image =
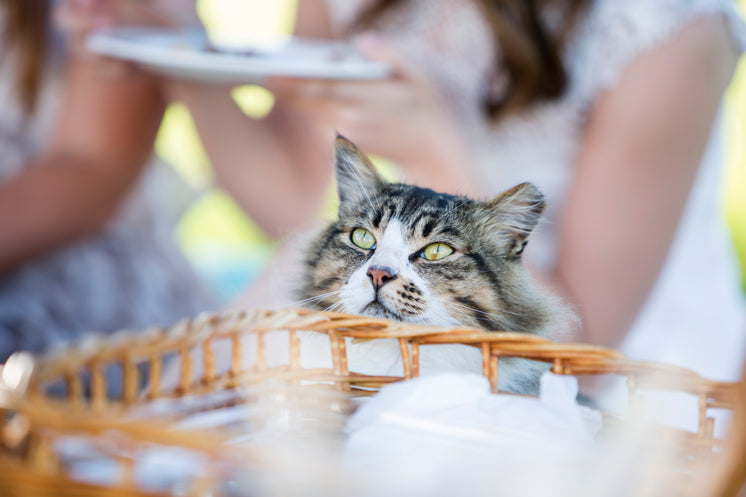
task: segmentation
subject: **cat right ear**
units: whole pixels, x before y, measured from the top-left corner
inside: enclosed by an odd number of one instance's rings
[[[542,193],[531,183],[522,183],[504,192],[495,198],[483,204],[490,213],[484,223],[496,238],[495,243],[504,247],[510,257],[520,257],[531,233],[538,224],[541,216],[546,207],[546,202]]]
[[[340,204],[368,202],[377,190],[386,183],[385,179],[379,174],[367,156],[350,141],[341,135],[337,135],[335,142],[335,164],[337,188]]]

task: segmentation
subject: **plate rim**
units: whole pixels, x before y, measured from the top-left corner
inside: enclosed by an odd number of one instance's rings
[[[86,40],[86,46],[91,52],[101,55],[116,58],[143,65],[156,72],[178,73],[183,77],[192,79],[213,80],[217,77],[237,79],[249,78],[253,81],[266,77],[276,76],[320,79],[365,80],[385,79],[391,76],[391,68],[384,63],[376,61],[362,61],[348,60],[341,62],[318,59],[304,60],[294,59],[290,65],[287,59],[255,58],[245,55],[226,52],[209,52],[193,49],[183,49],[154,44],[147,44],[137,41],[137,37],[152,36],[171,36],[186,39],[196,31],[139,27],[119,27],[91,33]],[[295,40],[305,39],[289,37]]]

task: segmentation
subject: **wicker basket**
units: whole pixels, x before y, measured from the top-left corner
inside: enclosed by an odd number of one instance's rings
[[[124,332],[105,338],[92,339],[73,348],[41,358],[15,356],[5,364],[0,385],[0,408],[3,412],[0,457],[0,494],[21,496],[74,495],[78,496],[171,495],[141,486],[135,475],[135,461],[142,446],[179,447],[205,456],[208,468],[190,478],[180,495],[219,495],[226,492],[218,485],[223,477],[248,466],[261,469],[263,455],[247,448],[226,443],[232,434],[220,430],[174,429],[175,411],[150,409],[158,404],[193,399],[182,407],[186,413],[245,402],[252,392],[276,393],[302,411],[313,412],[311,428],[341,424],[354,407],[350,400],[373,393],[384,385],[418,376],[421,347],[442,344],[467,344],[482,350],[482,371],[497,394],[500,357],[519,357],[550,363],[553,373],[575,375],[613,374],[627,377],[630,403],[640,402],[641,392],[652,390],[681,391],[698,397],[698,432],[677,432],[675,438],[690,465],[717,459],[723,441],[713,437],[713,419],[707,416],[709,408],[735,409],[738,384],[709,381],[688,370],[654,363],[629,361],[615,351],[586,345],[556,343],[526,334],[409,325],[378,319],[301,309],[287,309],[279,311],[230,312],[218,315],[203,315],[168,329],[151,329],[136,333]],[[347,339],[394,339],[399,341],[404,376],[366,376],[348,370]],[[75,479],[59,450],[61,438],[75,436],[116,462],[118,477],[101,485]],[[301,368],[300,331],[313,331],[329,335],[333,368]],[[270,333],[287,332],[288,363],[278,366],[268,365],[265,342]],[[230,350],[230,364],[218,368],[214,349],[219,343]],[[163,383],[163,371],[166,364],[178,364],[176,381],[169,385]],[[241,340],[255,335],[255,356],[247,358]],[[195,350],[200,351],[201,371],[195,379]],[[112,368],[119,372],[114,386]]]

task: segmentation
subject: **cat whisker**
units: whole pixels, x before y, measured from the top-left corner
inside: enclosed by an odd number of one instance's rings
[[[297,307],[302,306],[306,304],[317,302],[325,299],[329,297],[336,296],[341,294],[341,290],[336,290],[305,299],[298,301],[292,304],[292,306]]]
[[[335,312],[341,309],[344,305],[340,300],[324,309],[324,312]]]
[[[451,309],[451,314],[455,320],[459,322],[462,327],[471,328],[483,328],[479,324],[478,320],[476,320],[474,316],[467,313],[462,310],[458,309]]]
[[[458,308],[463,309],[477,313],[490,317],[499,317],[498,314],[494,313],[487,312],[467,305],[454,302],[447,302],[447,305]]]
[[[492,313],[477,309],[470,306],[454,302],[448,302],[448,306],[449,305],[462,308],[473,312],[478,313],[487,317],[500,318],[500,314],[507,314],[512,316],[521,317],[528,317],[535,318],[540,316],[533,314],[519,313],[506,310],[501,310],[500,313]]]
[[[443,306],[437,305],[430,308],[426,315],[423,316],[422,320],[423,324],[435,326],[451,326],[464,327],[464,324],[458,316],[451,312],[446,311]]]
[[[440,319],[436,317],[427,317],[423,319],[423,324],[440,327],[464,327],[460,320],[456,319],[453,315],[449,315],[444,317],[444,319]]]
[[[443,312],[448,318],[448,322],[450,326],[455,326],[463,328],[471,328],[475,327],[474,320],[472,317],[463,312],[457,310],[454,312],[447,313]]]

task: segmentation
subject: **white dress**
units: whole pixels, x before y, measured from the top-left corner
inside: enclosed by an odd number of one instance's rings
[[[197,278],[174,242],[173,229],[178,216],[190,195],[168,168],[153,161],[119,210],[117,217],[109,222],[99,234],[27,264],[14,271],[0,274],[0,364],[16,349],[39,351],[76,339],[86,332],[110,332],[121,328],[138,329],[153,325],[169,325],[181,318],[192,316],[214,305],[212,297]],[[6,181],[22,170],[39,150],[50,132],[58,102],[60,83],[57,66],[47,72],[35,113],[29,119],[24,116],[15,91],[15,61],[13,57],[5,57],[0,75],[0,182]],[[2,35],[2,12],[0,12],[0,35]]]
[[[381,30],[414,62],[430,74],[465,130],[476,156],[477,171],[489,193],[497,193],[523,181],[535,182],[547,197],[549,205],[544,222],[533,236],[525,256],[535,265],[546,268],[552,264],[557,252],[557,221],[573,172],[574,157],[583,137],[584,120],[591,105],[601,92],[612,89],[629,63],[638,56],[673,37],[683,26],[707,15],[725,16],[735,43],[746,49],[746,30],[733,5],[727,0],[602,0],[594,2],[564,54],[570,82],[566,95],[557,101],[539,106],[530,112],[506,119],[493,128],[484,119],[480,105],[485,78],[494,58],[491,37],[475,3],[468,0],[411,0],[405,7],[381,23]],[[720,207],[721,137],[716,126],[687,204],[671,250],[652,293],[620,349],[632,358],[659,361],[689,367],[712,379],[736,379],[740,372],[746,346],[746,305],[739,281],[737,262]],[[343,37],[359,9],[368,1],[327,0],[333,27]]]

